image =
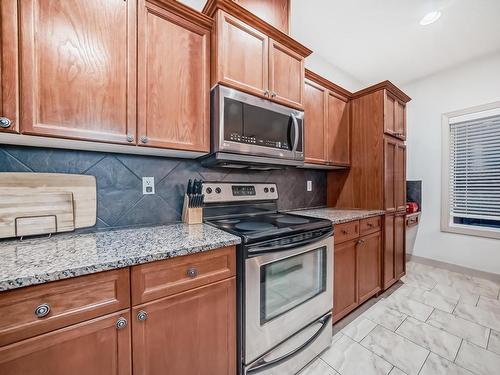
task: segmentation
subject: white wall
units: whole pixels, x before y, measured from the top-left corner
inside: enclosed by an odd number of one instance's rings
[[[440,232],[441,186],[441,114],[448,112],[489,103],[500,100],[500,53],[428,77],[410,84],[402,88],[412,99],[407,108],[408,138],[408,162],[407,179],[421,179],[423,188],[422,205],[423,211],[413,254],[484,271],[500,274],[500,240]]]

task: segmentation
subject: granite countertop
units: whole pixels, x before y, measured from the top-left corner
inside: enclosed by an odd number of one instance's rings
[[[346,210],[348,209],[325,208],[321,208],[317,209],[309,209],[293,211],[289,213],[300,215],[307,216],[331,220],[334,224],[338,224],[351,221],[356,220],[382,215],[386,212],[382,210],[368,210],[354,209]]]
[[[0,241],[0,291],[7,290],[119,268],[205,251],[238,244],[242,242],[240,238],[205,224],[192,225],[180,224],[108,231],[84,234],[60,234],[47,238],[36,238],[25,240],[8,240]]]

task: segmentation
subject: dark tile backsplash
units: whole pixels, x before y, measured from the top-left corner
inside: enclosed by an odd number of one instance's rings
[[[0,172],[45,172],[96,175],[98,204],[97,214],[98,218],[95,229],[103,228],[174,223],[181,221],[182,201],[188,179],[203,179],[207,181],[258,182],[277,182],[280,199],[278,205],[281,210],[326,206],[326,173],[318,170],[292,169],[273,171],[244,171],[220,168],[214,169],[205,168],[196,160],[180,159],[67,150],[0,145]],[[142,195],[142,177],[155,177],[156,195]],[[306,192],[306,180],[312,180],[313,192]]]
[[[420,180],[408,180],[406,184],[407,190],[407,201],[410,202],[416,202],[418,205],[420,211],[422,208],[422,181]]]

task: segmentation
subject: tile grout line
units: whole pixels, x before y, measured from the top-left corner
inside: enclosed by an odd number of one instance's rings
[[[23,166],[32,172],[35,172],[35,170],[20,160],[4,149],[0,150],[15,160]]]
[[[461,348],[464,341],[463,337],[462,339],[459,346],[458,350],[453,361],[453,363],[456,363],[456,360],[460,351]]]
[[[490,328],[487,342],[486,346],[486,350],[488,350],[490,342],[491,334],[492,329]]]
[[[86,174],[90,169],[94,167],[102,161],[108,156],[106,155],[103,156],[97,161],[87,168],[80,173],[82,174]]]
[[[425,360],[423,362],[421,366],[420,367],[419,372],[418,370],[417,375],[420,374],[420,373],[429,357],[431,353],[431,351],[428,351],[428,353]]]

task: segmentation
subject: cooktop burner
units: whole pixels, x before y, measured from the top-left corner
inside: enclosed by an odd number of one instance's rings
[[[286,224],[304,224],[309,222],[311,221],[305,218],[292,216],[288,215],[290,216],[285,216],[279,217],[275,220],[279,223]]]
[[[235,229],[245,231],[265,231],[270,230],[278,228],[277,227],[271,223],[263,222],[253,222],[249,221],[251,222],[241,222],[235,225]]]

